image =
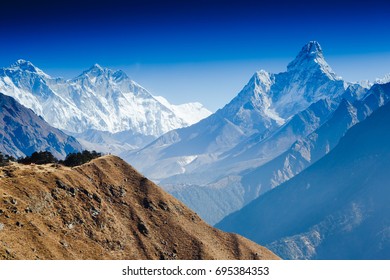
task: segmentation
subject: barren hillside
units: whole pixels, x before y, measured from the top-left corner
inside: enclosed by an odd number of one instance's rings
[[[22,165],[14,163],[0,169],[0,259],[277,259],[278,257],[268,250],[238,235],[225,233],[208,225],[184,205],[140,174],[119,158],[112,156],[105,156],[82,166],[71,168],[55,165]]]

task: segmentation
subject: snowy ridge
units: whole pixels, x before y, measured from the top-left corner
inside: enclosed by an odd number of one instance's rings
[[[318,69],[323,73],[326,74],[329,79],[334,80],[341,80],[341,77],[337,76],[325,60],[322,49],[319,43],[315,41],[311,41],[303,47],[297,56],[292,62],[288,64],[287,69],[289,71],[296,71],[300,72],[315,71]]]
[[[0,69],[0,90],[12,97],[25,106],[32,109],[36,114],[40,115],[53,126],[74,133],[81,133],[87,130],[92,129],[114,133],[125,131],[131,131],[136,134],[156,137],[170,130],[187,126],[192,124],[207,116],[211,113],[200,104],[196,103],[185,104],[176,106],[153,96],[144,88],[133,81],[122,71],[114,71],[100,66],[96,64],[74,79],[66,80],[59,78],[52,78],[30,62],[23,60],[19,60],[8,68]]]
[[[380,84],[385,84],[390,82],[390,73],[386,74],[383,78],[377,78],[375,81],[375,83]]]
[[[177,105],[170,104],[164,97],[160,96],[154,96],[155,99],[175,113],[175,114],[189,124],[193,124],[197,122],[201,119],[208,117],[211,113],[210,111],[205,108],[202,104],[198,102],[194,102]],[[192,114],[188,112],[197,112],[197,114]]]
[[[36,67],[30,62],[23,59],[19,59],[8,68],[11,70],[15,70],[16,72],[19,68],[21,70],[30,72],[35,73],[48,79],[51,79],[51,77],[40,69]]]

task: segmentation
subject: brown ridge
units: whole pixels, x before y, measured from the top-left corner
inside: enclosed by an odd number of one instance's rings
[[[183,204],[137,172],[129,165],[116,156],[105,156],[73,169],[57,165],[22,165],[14,163],[9,166],[0,168],[0,259],[279,259],[271,251],[238,235],[226,233],[209,226]]]

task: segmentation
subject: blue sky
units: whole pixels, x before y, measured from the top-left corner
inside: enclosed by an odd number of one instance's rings
[[[237,94],[256,70],[263,69],[273,72],[284,71],[288,62],[292,60],[304,44],[313,39],[320,42],[327,60],[337,74],[350,81],[373,79],[390,72],[390,5],[377,1],[351,2],[331,1],[318,2],[312,1],[254,1],[250,0],[232,1],[219,0],[177,1],[162,1],[154,0],[132,1],[113,0],[109,1],[42,1],[16,2],[4,4],[0,21],[0,67],[7,66],[20,58],[29,60],[52,76],[74,77],[95,63],[111,68],[124,70],[129,76],[156,95],[162,95],[173,103],[200,101],[213,111],[221,107]]]

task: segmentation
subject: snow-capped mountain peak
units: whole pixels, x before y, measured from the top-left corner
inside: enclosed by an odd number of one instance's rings
[[[341,80],[341,78],[336,75],[328,64],[325,60],[322,49],[319,43],[315,41],[311,41],[304,46],[296,57],[292,62],[288,64],[287,68],[288,72],[306,72],[308,71],[313,72],[319,70],[327,75],[330,79],[335,80]]]
[[[310,41],[310,42],[303,46],[301,50],[294,61],[289,64],[291,65],[295,63],[293,62],[301,62],[305,60],[309,60],[314,59],[321,57],[323,57],[323,52],[321,47],[319,43],[315,41]]]
[[[13,68],[17,68],[16,67],[27,70],[34,70],[34,68],[36,68],[31,62],[23,59],[19,59],[9,67]]]
[[[91,66],[88,70],[85,71],[80,75],[77,77],[83,77],[87,76],[90,77],[107,76],[113,70],[109,70],[111,69],[101,67],[99,64],[95,63],[95,64]]]
[[[296,113],[303,110],[311,104],[321,99],[327,98],[336,99],[343,94],[347,86],[332,70],[325,60],[322,49],[319,43],[315,41],[311,41],[304,46],[293,61],[288,66],[286,72],[275,74],[262,70],[255,73],[237,97],[230,102],[227,106],[228,110],[235,119],[241,117],[246,121],[247,119],[256,120],[257,125],[265,120],[268,122],[265,126],[268,130],[274,122],[279,126]],[[256,110],[262,117],[261,121],[248,116],[248,111]]]
[[[106,80],[112,80],[117,83],[126,80],[130,83],[134,85],[138,85],[128,77],[126,73],[121,70],[117,70],[115,71],[108,68],[103,67],[98,64],[94,64],[94,65],[77,77],[73,80],[88,78],[92,82],[96,81],[96,78],[102,78]]]
[[[98,69],[103,70],[103,66],[102,68],[98,63],[96,63],[89,69]]]
[[[239,103],[240,106],[247,102],[252,101],[250,100],[256,99],[259,95],[268,93],[272,85],[273,81],[272,82],[273,75],[264,70],[256,71],[243,89],[238,95],[230,104]]]
[[[302,51],[306,51],[304,52],[317,55],[322,55],[322,49],[320,45],[317,41],[311,41],[305,45],[302,50]]]
[[[42,70],[35,66],[29,61],[22,59],[18,59],[15,63],[11,64],[8,70],[19,71],[24,71],[32,73],[35,73],[46,78],[50,78],[50,76],[42,71]]]

